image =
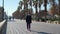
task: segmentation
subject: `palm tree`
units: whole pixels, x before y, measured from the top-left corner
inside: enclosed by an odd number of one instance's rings
[[[29,11],[32,11],[32,0],[28,0],[31,1],[29,3],[31,7],[31,10]]]
[[[24,6],[24,8],[21,12],[21,14],[22,16],[20,17],[25,18],[27,9],[28,9],[28,3],[26,3],[30,0],[24,0],[19,2],[20,7]],[[22,11],[23,11],[23,12],[22,13]],[[23,16],[25,17],[22,17]]]
[[[41,5],[43,2],[43,0],[38,0],[39,11],[40,9],[41,11]]]
[[[59,16],[60,14],[60,0],[59,1]]]
[[[37,13],[37,4],[38,0],[33,0],[33,6],[34,4],[36,11],[36,15]]]
[[[44,0],[44,3],[45,11],[47,11],[47,0]]]
[[[24,2],[24,9],[27,9],[28,7],[28,3],[26,3],[30,0],[23,0]]]
[[[17,9],[13,14],[16,18],[21,18],[22,16],[20,14],[20,10],[22,9],[23,1],[20,1],[19,3],[19,7],[18,5]],[[16,16],[17,16],[18,17],[16,17]]]
[[[45,15],[45,19],[46,18],[47,10],[47,0],[44,0],[44,2],[45,12],[44,11]]]
[[[37,21],[38,17],[38,14],[37,16],[38,12],[37,9],[38,11],[37,6],[38,2],[37,4],[38,0],[33,0],[33,6],[35,7],[36,11],[35,15],[36,14],[35,16]]]
[[[53,15],[57,13],[56,10],[56,6],[52,6],[50,9],[51,14]]]
[[[57,13],[56,10],[57,7],[56,4],[55,0],[49,0],[51,5],[52,5],[52,9],[51,7],[52,11],[50,11],[54,14],[51,15],[53,15],[53,19],[56,19],[54,18],[56,13]]]
[[[19,4],[21,10],[24,3],[23,2],[23,1],[20,1]]]
[[[49,3],[54,4],[55,4],[55,0],[49,0]]]
[[[33,6],[35,6],[36,12],[36,18],[39,18],[38,14],[38,10],[37,8],[38,6],[40,11],[41,5],[43,2],[43,0],[33,0]]]
[[[56,12],[56,7],[55,0],[50,0],[51,5],[52,3],[52,8],[50,8],[54,11],[52,11],[54,16],[55,13],[53,12]]]
[[[39,11],[41,11],[41,5],[43,4],[43,0],[38,0],[38,3]],[[38,22],[40,17],[41,19],[41,14],[40,16],[38,12]]]
[[[43,0],[33,0],[33,5],[34,5],[36,9],[36,13],[39,13],[37,11],[37,7],[41,8],[41,4],[43,3]]]
[[[32,0],[28,0],[31,1],[29,3],[32,9]]]

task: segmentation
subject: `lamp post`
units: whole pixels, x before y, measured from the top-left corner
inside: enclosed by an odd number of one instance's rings
[[[4,20],[4,0],[2,0],[2,8],[3,6],[2,15],[2,20]]]
[[[4,9],[4,0],[2,0],[2,5]]]

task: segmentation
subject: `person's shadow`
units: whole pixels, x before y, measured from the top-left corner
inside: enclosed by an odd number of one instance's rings
[[[42,32],[36,32],[39,34],[50,34],[52,33]]]
[[[37,31],[31,30],[31,32],[35,32],[39,34],[53,34],[51,33],[43,32],[39,32]]]

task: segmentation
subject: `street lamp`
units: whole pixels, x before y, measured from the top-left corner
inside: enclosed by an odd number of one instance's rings
[[[2,5],[3,9],[2,14],[2,20],[4,20],[4,0],[2,0]]]
[[[4,0],[2,0],[3,4],[2,2],[3,9],[4,7]]]

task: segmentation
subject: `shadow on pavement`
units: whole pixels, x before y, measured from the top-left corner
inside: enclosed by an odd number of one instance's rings
[[[6,34],[7,26],[7,21],[6,21],[3,26],[2,29],[1,34]]]
[[[39,32],[37,31],[31,30],[31,32],[35,32],[39,34],[53,34],[51,33],[43,32]]]
[[[50,34],[52,33],[41,32],[36,32],[39,34]]]

